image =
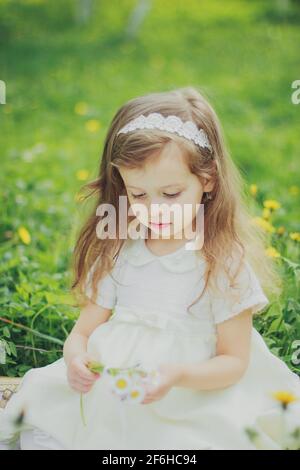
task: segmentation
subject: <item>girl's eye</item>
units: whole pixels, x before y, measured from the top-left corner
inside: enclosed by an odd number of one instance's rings
[[[180,195],[181,193],[182,192],[178,192],[174,194],[166,194],[166,193],[164,194],[168,197],[172,197],[170,198],[175,197],[176,197]]]
[[[182,192],[178,192],[174,194],[169,194],[165,193],[163,194],[167,197],[170,197],[171,198],[179,196],[181,193]],[[145,193],[142,194],[138,195],[136,195],[132,194],[132,197],[136,199],[143,197]]]
[[[140,198],[145,194],[137,195],[136,195],[132,194],[132,197],[136,199]]]

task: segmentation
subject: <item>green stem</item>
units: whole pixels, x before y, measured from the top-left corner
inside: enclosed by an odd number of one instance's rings
[[[15,322],[6,318],[2,317],[0,317],[0,321],[9,324],[25,331],[31,332],[33,334],[39,337],[49,341],[63,346],[64,342],[61,340],[57,338],[55,338],[46,334],[41,333],[38,331],[30,328],[26,326]]]
[[[80,397],[80,410],[82,421],[84,425],[85,426],[86,426],[86,422],[84,414],[83,403],[83,395],[81,392]]]

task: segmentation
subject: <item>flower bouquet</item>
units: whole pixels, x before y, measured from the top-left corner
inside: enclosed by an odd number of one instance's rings
[[[155,369],[148,371],[144,370],[141,366],[141,362],[129,367],[109,367],[99,362],[88,362],[87,366],[89,370],[95,373],[100,373],[104,378],[108,379],[108,384],[112,394],[122,401],[125,401],[129,404],[134,404],[141,403],[143,400],[146,392],[145,385],[149,384],[156,386],[159,382],[159,372]],[[81,392],[80,401],[81,416],[84,425],[86,425],[83,408],[83,395]]]

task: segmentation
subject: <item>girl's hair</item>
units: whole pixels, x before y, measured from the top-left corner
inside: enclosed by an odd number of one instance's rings
[[[134,168],[142,167],[148,159],[161,152],[165,145],[173,141],[181,148],[189,169],[203,181],[204,173],[210,175],[215,181],[211,200],[204,199],[198,203],[204,203],[204,244],[199,254],[206,260],[206,267],[204,288],[199,296],[189,307],[199,300],[207,287],[218,288],[216,281],[219,272],[224,269],[232,287],[245,257],[249,261],[266,292],[279,294],[282,286],[274,260],[265,253],[267,236],[262,229],[253,223],[253,218],[247,209],[245,184],[225,145],[222,127],[214,110],[202,93],[196,87],[188,86],[168,91],[152,93],[129,100],[120,108],[114,116],[105,139],[98,177],[84,186],[88,193],[86,198],[95,198],[92,213],[87,219],[79,235],[75,246],[73,259],[74,277],[72,288],[76,294],[84,294],[85,280],[88,272],[98,257],[100,261],[92,277],[92,288],[95,300],[97,284],[105,274],[112,270],[114,258],[118,256],[120,250],[125,241],[121,239],[101,239],[97,237],[96,226],[99,222],[99,218],[96,214],[96,207],[104,203],[112,204],[116,211],[116,229],[119,234],[119,195],[127,196],[127,192],[119,172],[119,167]],[[212,146],[212,153],[206,148],[201,148],[185,138],[156,129],[138,130],[116,136],[118,130],[130,121],[142,114],[147,115],[153,112],[158,112],[165,116],[172,114],[180,117],[183,121],[191,120],[200,128],[204,129]],[[241,253],[240,263],[234,274],[227,269],[227,261],[238,246]],[[127,215],[128,225],[136,217]]]

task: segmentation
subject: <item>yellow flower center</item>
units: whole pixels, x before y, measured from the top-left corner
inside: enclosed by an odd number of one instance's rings
[[[117,388],[122,389],[126,388],[127,384],[127,381],[124,379],[119,379],[116,383]]]

